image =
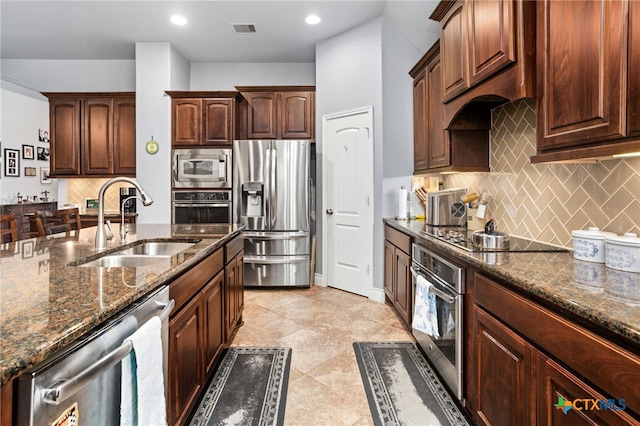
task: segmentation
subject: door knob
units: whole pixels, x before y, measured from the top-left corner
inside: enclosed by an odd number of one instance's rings
[[[328,215],[332,215],[333,214],[333,210],[331,209],[327,209],[326,212]]]

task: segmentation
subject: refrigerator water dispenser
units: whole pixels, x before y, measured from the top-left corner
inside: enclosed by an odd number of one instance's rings
[[[259,217],[264,216],[263,195],[263,184],[259,182],[246,182],[242,184],[242,211],[241,216],[248,217]]]

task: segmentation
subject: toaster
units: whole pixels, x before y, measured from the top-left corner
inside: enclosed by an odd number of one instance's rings
[[[427,216],[426,221],[427,225],[436,226],[466,226],[467,220],[466,204],[461,201],[461,197],[466,194],[467,189],[451,189],[427,193]]]

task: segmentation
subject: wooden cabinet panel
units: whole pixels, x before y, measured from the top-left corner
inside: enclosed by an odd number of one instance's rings
[[[196,297],[169,321],[169,367],[170,371],[168,383],[169,419],[170,425],[183,423],[196,400],[204,381],[204,374],[205,368],[203,360],[203,302],[202,297]]]
[[[214,253],[192,268],[188,272],[174,280],[171,284],[169,292],[169,297],[175,300],[175,312],[179,311],[181,307],[209,281],[216,274],[223,269],[224,264],[223,255],[223,249],[217,249]]]
[[[414,79],[413,84],[413,119],[414,141],[414,171],[425,170],[428,168],[428,137],[429,117],[427,111],[427,92],[428,94],[426,71],[424,68]]]
[[[233,142],[233,109],[234,103],[233,99],[203,99],[203,127],[204,129],[203,144],[207,145],[214,144],[231,145]]]
[[[442,27],[441,36],[441,49],[443,74],[443,101],[447,101],[455,97],[469,88],[467,73],[467,60],[468,56],[467,43],[467,27],[464,12],[465,3],[459,0],[451,9],[441,22]]]
[[[104,175],[113,173],[113,147],[112,143],[113,139],[113,125],[112,100],[108,98],[101,99],[97,98],[95,99],[88,99],[83,102],[83,131],[81,148],[82,156],[82,169],[85,175]]]
[[[202,137],[202,99],[178,98],[180,99],[172,99],[172,145],[199,145]]]
[[[395,250],[395,287],[396,291],[394,297],[394,302],[399,314],[405,322],[407,324],[411,324],[412,316],[412,276],[410,271],[411,259],[409,255],[399,250]]]
[[[428,168],[444,167],[452,165],[451,158],[451,144],[447,134],[444,129],[442,96],[443,90],[442,75],[443,77],[440,55],[436,55],[432,61],[427,65],[427,106],[428,126],[427,124]]]
[[[204,356],[206,369],[205,376],[208,377],[212,372],[217,358],[224,346],[224,325],[222,315],[224,311],[223,296],[224,274],[221,270],[206,286],[202,291],[204,307]]]
[[[135,99],[115,99],[113,107],[114,120],[113,140],[114,174],[118,175],[125,174],[135,174],[136,170],[136,114]]]
[[[384,258],[384,289],[386,298],[407,327],[410,328],[412,319],[413,301],[413,286],[412,275],[410,270],[411,262],[411,237],[390,227],[385,225]]]
[[[627,117],[628,123],[628,135],[632,137],[640,136],[640,40],[640,2],[631,0],[629,3],[629,44],[628,51],[629,55],[628,62],[628,90],[627,103],[628,112]]]
[[[243,266],[243,251],[227,264],[225,268],[225,287],[226,297],[225,331],[226,339],[230,340],[237,328],[241,323],[242,313],[244,305]]]
[[[534,349],[526,341],[479,308],[474,306],[473,317],[475,341],[475,372],[476,382],[472,388],[474,392],[473,399],[473,416],[477,423],[490,425],[525,425],[534,424],[533,411],[534,404],[533,395]]]
[[[51,176],[65,176],[80,175],[80,142],[81,138],[80,113],[80,99],[50,99],[50,172]]]
[[[627,43],[625,37],[625,2],[604,0],[584,1],[548,1],[538,1],[538,43],[537,47],[538,77],[538,149],[543,150],[584,144],[603,139],[625,136],[623,117],[626,97],[622,70],[626,61]]]
[[[558,425],[626,425],[639,424],[636,420],[623,410],[627,408],[621,404],[619,399],[624,399],[624,395],[618,395],[616,399],[604,396],[555,362],[540,354],[537,358],[537,423],[551,426]],[[575,406],[565,412],[561,405],[563,400]],[[606,401],[605,408],[601,409],[600,401]]]
[[[248,135],[248,139],[277,139],[277,93],[269,92],[263,93],[259,92],[242,94],[247,99],[248,107],[247,117],[248,123],[247,129]]]
[[[476,84],[516,61],[515,42],[516,31],[514,13],[514,0],[473,0],[466,3],[467,10],[466,14],[468,22],[469,70],[469,86],[477,85]]]
[[[314,136],[314,107],[315,101],[314,96],[314,92],[295,92],[283,92],[279,94],[278,120],[279,128],[279,137],[283,139],[312,139]]]

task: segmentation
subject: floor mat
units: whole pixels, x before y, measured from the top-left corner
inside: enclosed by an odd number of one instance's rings
[[[192,425],[283,425],[287,389],[291,359],[291,348],[230,347],[225,354],[190,423]]]
[[[353,345],[365,390],[375,425],[470,425],[460,410],[414,343],[410,342],[355,342]]]

